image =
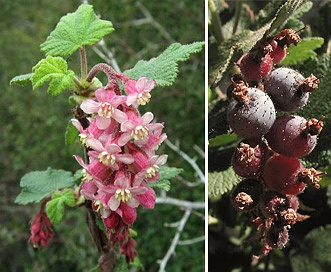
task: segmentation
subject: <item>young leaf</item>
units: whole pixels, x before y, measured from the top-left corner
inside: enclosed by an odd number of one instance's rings
[[[226,170],[221,172],[216,172],[208,173],[208,195],[211,200],[215,200],[220,198],[223,194],[229,191],[240,181],[234,171],[232,167],[231,167]]]
[[[132,78],[137,79],[144,76],[150,80],[154,79],[157,83],[158,86],[168,86],[172,85],[176,78],[178,73],[178,62],[184,61],[188,59],[191,54],[201,51],[204,45],[204,42],[196,42],[186,45],[182,45],[178,43],[175,43],[171,45],[161,54],[157,57],[153,58],[148,61],[141,60],[131,69],[124,72],[127,75]]]
[[[58,56],[69,56],[79,48],[88,45],[92,45],[99,41],[104,36],[110,33],[114,30],[112,23],[109,21],[102,20],[93,12],[93,6],[85,4],[81,4],[75,13],[70,13],[61,18],[55,29],[51,33],[43,44],[41,44],[41,50],[47,54],[45,55]]]
[[[69,121],[66,129],[65,136],[65,141],[66,145],[70,145],[74,143],[77,138],[79,134],[79,132],[76,128],[72,123],[73,122]]]
[[[160,189],[165,191],[169,191],[170,189],[170,180],[180,174],[183,170],[184,169],[178,169],[180,168],[162,166],[159,170],[160,178],[160,179],[158,182],[154,183],[149,183],[148,186],[152,188],[155,188]]]
[[[34,171],[27,174],[22,177],[20,184],[22,190],[15,200],[15,203],[25,205],[29,203],[37,203],[46,197],[50,195],[55,191],[63,188],[67,188],[73,186],[75,182],[75,178],[74,178],[72,173],[67,171],[48,168],[46,171]]]
[[[318,55],[313,51],[316,49],[322,46],[324,42],[324,39],[320,37],[313,37],[309,38],[302,39],[302,41],[297,44],[297,46],[292,45],[287,49],[287,53],[288,53],[286,57],[281,63],[283,65],[294,65],[298,63],[306,60],[310,58],[311,57],[315,57]]]
[[[73,85],[74,72],[72,70],[68,70],[68,66],[66,61],[62,57],[57,57],[47,56],[46,59],[43,59],[40,61],[32,68],[35,73],[32,76],[32,84],[34,90],[46,83],[44,82],[50,81],[49,87],[47,91],[49,94],[54,95],[60,94],[62,91],[71,89]]]
[[[51,200],[47,202],[46,207],[46,212],[50,220],[53,224],[57,224],[61,223],[64,213],[64,204],[65,204],[71,207],[74,206],[75,200],[73,192],[69,189],[67,189],[60,193],[54,193]]]
[[[22,86],[24,86],[30,83],[31,83],[31,78],[32,80],[33,73],[28,73],[30,74],[25,74],[17,76],[15,76],[15,77],[11,79],[10,84],[10,85],[15,84]]]

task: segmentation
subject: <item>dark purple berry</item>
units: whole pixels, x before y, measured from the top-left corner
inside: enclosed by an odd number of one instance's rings
[[[236,186],[232,194],[232,202],[234,207],[241,211],[247,212],[253,210],[258,204],[260,200],[262,193],[262,185],[260,181],[256,179],[244,179]]]
[[[244,140],[239,143],[233,155],[232,160],[232,165],[234,170],[239,176],[248,178],[249,177],[256,177],[260,174],[263,169],[265,163],[270,156],[269,150],[266,144],[262,140],[258,139],[253,139],[251,140]]]
[[[250,88],[243,85],[237,85],[233,91],[233,96],[230,101],[227,111],[227,119],[229,124],[233,131],[241,137],[248,139],[258,138],[267,133],[273,124],[276,118],[276,114],[274,106],[270,98],[262,91],[256,88]]]
[[[300,116],[294,115],[285,115],[277,118],[270,130],[266,135],[267,140],[270,148],[274,151],[282,155],[290,157],[297,157],[297,158],[305,156],[311,152],[315,147],[317,143],[317,138],[321,131],[323,127],[323,122],[319,120],[313,118],[308,120]]]
[[[303,75],[296,71],[292,69],[282,67],[274,70],[265,78],[264,83],[264,89],[271,98],[274,103],[276,109],[283,111],[289,112],[297,110],[301,108],[306,105],[309,97],[310,92],[315,91],[318,87],[319,79],[312,75],[305,79]]]

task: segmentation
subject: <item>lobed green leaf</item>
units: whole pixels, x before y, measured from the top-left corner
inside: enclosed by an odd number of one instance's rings
[[[182,45],[178,43],[175,43],[171,45],[162,53],[157,57],[151,59],[148,61],[142,60],[137,62],[137,63],[133,68],[126,71],[123,73],[132,78],[137,79],[141,77],[146,77],[150,80],[154,79],[157,83],[158,86],[168,86],[172,85],[176,78],[178,73],[178,62],[186,61],[190,56],[192,54],[201,51],[204,45],[204,42],[196,42],[186,45]]]
[[[75,202],[74,194],[73,193],[70,189],[67,189],[59,193],[54,193],[51,200],[47,202],[46,207],[46,212],[50,220],[53,224],[60,224],[64,215],[64,204],[65,204],[71,207],[74,206]]]
[[[71,89],[73,86],[73,81],[75,73],[71,70],[68,70],[68,66],[66,61],[62,57],[57,57],[47,56],[46,59],[43,59],[36,64],[32,69],[35,72],[32,76],[32,81],[33,89],[35,90],[46,83],[48,81],[50,81],[49,86],[47,92],[52,95],[59,95],[62,91]]]
[[[312,57],[316,57],[317,56],[316,52],[313,51],[318,48],[319,48],[323,45],[324,41],[324,39],[320,37],[312,37],[310,38],[306,38],[304,39],[295,46],[292,44],[287,50],[287,55],[285,59],[281,62],[281,65],[295,65],[299,62],[305,61],[306,60]]]
[[[28,73],[30,74],[25,74],[17,76],[15,76],[15,77],[11,79],[10,84],[10,85],[15,84],[22,86],[24,86],[30,83],[31,83],[32,78],[33,74],[34,73]]]
[[[221,172],[214,172],[208,173],[208,195],[211,200],[216,200],[220,198],[223,194],[233,189],[234,186],[239,183],[240,179],[238,177],[235,173],[232,167],[231,167],[226,170]]]
[[[15,203],[25,205],[29,203],[38,203],[46,197],[52,194],[57,190],[74,186],[75,179],[72,173],[67,171],[48,168],[46,171],[34,171],[27,174],[22,177],[20,182],[20,186],[22,190],[20,194],[15,198]]]
[[[159,170],[160,178],[160,179],[158,182],[154,183],[149,183],[148,186],[155,189],[155,188],[160,189],[165,191],[169,191],[170,189],[170,180],[172,179],[181,173],[184,170],[179,168],[171,167],[161,166]]]
[[[111,33],[114,29],[112,23],[109,21],[102,20],[93,12],[93,6],[85,4],[82,4],[74,13],[70,13],[61,18],[55,29],[51,33],[43,44],[41,44],[41,50],[47,54],[45,55],[58,56],[62,56],[64,57],[69,56],[79,48],[88,45],[92,45],[101,40],[106,35]]]

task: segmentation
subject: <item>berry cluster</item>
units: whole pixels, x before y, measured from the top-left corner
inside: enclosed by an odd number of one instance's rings
[[[126,256],[128,262],[131,262],[136,255],[135,242],[131,237],[129,229],[136,219],[136,208],[140,205],[148,209],[153,209],[155,204],[155,191],[146,184],[158,181],[160,177],[158,169],[162,165],[166,163],[167,155],[158,156],[154,153],[166,138],[166,134],[162,133],[163,123],[151,123],[153,115],[150,111],[141,116],[137,108],[149,102],[151,96],[150,91],[155,87],[155,81],[148,82],[144,77],[136,81],[124,75],[111,70],[109,82],[105,88],[100,88],[95,91],[94,96],[83,101],[76,113],[76,119],[72,119],[72,123],[80,133],[80,138],[86,150],[86,160],[76,154],[75,158],[84,170],[84,182],[81,187],[80,193],[84,196],[86,200],[91,202],[93,210],[101,218],[106,229],[110,243],[120,245],[120,252]]]
[[[259,232],[259,237],[263,245],[261,256],[267,255],[271,249],[284,247],[289,239],[288,231],[291,225],[308,217],[298,213],[299,203],[297,195],[303,192],[308,184],[312,184],[315,188],[319,188],[322,173],[312,168],[305,168],[299,159],[311,153],[317,143],[317,139],[323,127],[323,122],[314,118],[306,119],[292,113],[307,104],[310,93],[318,88],[319,79],[312,75],[306,78],[296,71],[288,68],[282,67],[275,69],[274,64],[285,58],[287,47],[291,44],[296,44],[301,41],[298,33],[291,29],[285,29],[273,37],[265,37],[248,53],[242,56],[238,63],[241,73],[232,77],[232,84],[228,89],[229,104],[227,111],[227,118],[230,128],[239,136],[244,138],[238,145],[232,157],[232,165],[235,172],[243,179],[232,192],[232,202],[234,207],[241,211],[250,213]],[[277,111],[283,114],[276,115]]]

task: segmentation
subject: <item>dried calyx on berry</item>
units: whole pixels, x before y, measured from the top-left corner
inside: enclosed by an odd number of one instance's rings
[[[298,32],[304,29],[306,29],[306,27],[303,28],[298,31],[296,31],[292,29],[285,29],[281,31],[276,35],[267,39],[268,43],[270,44],[272,48],[272,52],[270,54],[271,58],[273,59],[274,63],[278,63],[283,60],[286,56],[286,51],[288,47],[292,44],[297,45],[301,40],[300,36],[299,36]]]
[[[236,186],[232,194],[232,202],[234,207],[241,211],[248,212],[253,210],[258,204],[260,200],[260,198],[262,194],[262,185],[260,181],[256,179],[244,179]]]
[[[270,156],[269,150],[266,144],[260,139],[253,139],[251,140],[244,140],[239,143],[232,157],[232,165],[235,173],[242,177],[255,177],[259,176],[263,169],[265,163]]]

